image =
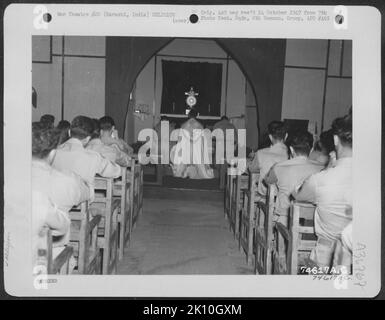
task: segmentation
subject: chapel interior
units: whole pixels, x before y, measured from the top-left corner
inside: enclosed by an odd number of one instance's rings
[[[107,115],[113,118],[118,135],[137,153],[145,141],[138,141],[139,133],[144,129],[154,129],[163,117],[178,127],[188,120],[186,98],[191,91],[196,98],[197,120],[206,128],[210,128],[225,115],[236,129],[245,129],[247,154],[269,145],[267,129],[270,122],[276,120],[285,122],[288,126],[302,126],[315,136],[330,128],[334,119],[346,115],[352,105],[352,42],[347,40],[307,39],[163,38],[82,36],[56,36],[32,36],[32,85],[33,89],[32,122],[38,121],[43,114],[54,115],[56,123],[62,120],[72,121],[78,114],[97,119]],[[141,208],[130,232],[128,243],[123,249],[112,273],[128,275],[187,275],[191,274],[212,275],[237,275],[262,273],[256,266],[259,259],[249,244],[255,242],[255,233],[243,219],[245,207],[239,202],[246,201],[249,177],[244,182],[231,180],[219,166],[213,166],[213,179],[188,179],[175,176],[169,164],[142,164]]]

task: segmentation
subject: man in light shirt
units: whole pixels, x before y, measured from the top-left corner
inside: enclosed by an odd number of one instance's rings
[[[341,234],[344,229],[352,220],[352,119],[350,114],[344,117],[335,119],[332,125],[333,135],[337,158],[335,166],[315,174],[305,181],[299,191],[292,195],[298,200],[311,202],[316,205],[315,220],[315,231],[318,238],[317,244],[311,255],[311,259],[320,267],[329,267],[332,262],[335,243],[341,239]]]
[[[57,130],[34,126],[32,133],[32,189],[46,195],[57,207],[63,215],[63,219],[69,220],[68,213],[71,208],[90,198],[90,190],[80,176],[68,171],[62,172],[53,168],[51,164],[56,154],[56,150],[60,137],[60,131]],[[68,233],[65,238],[60,239],[60,243],[66,244],[68,241]]]
[[[353,241],[353,224],[351,221],[344,229],[341,234],[341,240],[337,242],[333,260],[333,267],[337,270],[341,272],[346,272],[347,274],[351,274],[352,268],[352,263]]]
[[[92,119],[84,116],[76,116],[71,124],[70,133],[71,138],[58,147],[52,166],[60,171],[70,171],[75,173],[85,180],[91,191],[91,200],[94,196],[94,179],[96,175],[108,178],[116,178],[121,176],[121,167],[100,155],[100,154],[94,151],[85,149],[85,148],[91,137],[93,129]]]
[[[45,128],[52,129],[54,128],[55,117],[53,115],[49,114],[45,114],[41,116],[40,121],[40,122]]]
[[[47,239],[45,230],[48,229],[52,230],[52,234],[56,236],[62,236],[69,233],[70,221],[66,214],[62,211],[54,204],[53,204],[48,195],[40,191],[33,189],[32,192],[32,208],[31,212],[32,242],[33,253],[32,254],[34,267],[38,262],[39,257],[38,253],[39,249],[47,250]],[[53,258],[55,258],[61,251],[65,247],[54,244],[55,248],[53,248]]]
[[[131,157],[127,154],[120,150],[117,144],[105,145],[100,138],[100,125],[98,119],[92,119],[94,128],[93,133],[89,142],[86,147],[87,150],[92,150],[100,154],[107,159],[123,167],[129,166],[131,162]]]
[[[288,159],[288,151],[286,146],[284,142],[287,137],[287,131],[283,122],[279,121],[272,121],[268,126],[269,138],[271,142],[271,146],[267,148],[261,149],[256,152],[253,159],[248,164],[248,169],[252,172],[260,172],[258,184],[258,193],[260,197],[260,200],[264,200],[265,195],[266,197],[267,190],[266,185],[262,182],[266,175],[274,164],[284,161]]]
[[[106,145],[111,146],[115,145],[117,147],[123,152],[130,156],[134,155],[133,154],[133,149],[123,140],[118,137],[118,133],[115,127],[115,123],[113,119],[109,116],[105,116],[99,119],[100,131],[101,141]]]
[[[291,155],[291,159],[278,163],[271,168],[265,179],[266,184],[276,184],[278,189],[277,202],[274,213],[274,220],[280,222],[287,227],[288,224],[288,219],[290,203],[290,194],[295,191],[295,188],[311,175],[320,171],[324,168],[323,164],[313,161],[308,158],[313,145],[313,137],[308,131],[296,131],[290,136],[288,143]]]
[[[335,149],[332,130],[331,129],[321,133],[318,141],[315,143],[314,147],[309,156],[309,159],[316,161],[322,164],[326,167],[330,167],[334,165],[335,159],[335,153]]]

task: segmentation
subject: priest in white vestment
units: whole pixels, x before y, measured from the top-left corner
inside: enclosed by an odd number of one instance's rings
[[[175,177],[178,177],[194,179],[210,179],[214,178],[214,173],[212,168],[210,167],[211,141],[208,140],[212,138],[206,136],[203,125],[196,119],[198,112],[192,108],[188,115],[189,119],[181,125],[181,129],[179,132],[179,139],[177,144],[172,149],[170,154],[172,163],[171,166]]]

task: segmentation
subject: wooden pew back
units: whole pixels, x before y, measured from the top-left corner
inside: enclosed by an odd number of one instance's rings
[[[250,264],[252,255],[253,247],[253,241],[254,219],[255,217],[254,212],[255,194],[254,189],[259,175],[251,173],[247,177],[247,188],[243,192],[242,206],[240,214],[239,241],[239,248],[245,252],[246,258],[247,263]],[[243,179],[247,176],[239,176],[239,183],[240,185],[238,191],[242,187],[244,187],[245,182]]]
[[[100,252],[97,241],[97,230],[102,217],[98,216],[91,216],[89,210],[89,205],[87,201],[82,203],[77,207],[75,207],[68,213],[71,221],[70,242],[74,249],[74,256],[77,257],[78,273],[81,274],[101,274],[100,261],[101,261]]]
[[[301,202],[294,202],[290,209],[290,220],[291,240],[289,250],[290,254],[289,267],[289,272],[292,274],[297,274],[300,267],[305,265],[306,261],[309,257],[312,250],[316,244],[316,239],[314,227],[314,221],[315,207],[313,204]]]
[[[132,227],[136,227],[135,226],[139,217],[142,212],[143,206],[143,170],[141,165],[137,160],[133,160],[133,161],[132,165],[134,169],[133,172],[133,181],[132,200]]]
[[[273,216],[275,208],[278,190],[275,185],[268,185],[265,202],[256,202],[255,215],[254,249],[255,257],[255,272],[259,274],[272,274],[272,259],[273,235]]]
[[[245,193],[248,187],[248,183],[249,175],[237,175],[233,178],[231,205],[230,216],[229,218],[230,228],[233,232],[236,239],[239,239],[240,234],[242,209],[243,207],[245,197]]]
[[[314,228],[314,220],[315,206],[309,203],[293,201],[290,207],[289,220],[289,227],[285,226],[280,223],[276,224],[274,232],[275,234],[274,261],[274,274],[299,274],[301,267],[305,266],[312,250],[316,244],[316,238]]]
[[[120,207],[118,213],[119,239],[119,259],[122,259],[124,251],[124,249],[128,244],[130,240],[131,236],[131,232],[132,226],[131,227],[132,217],[132,201],[133,179],[133,175],[131,172],[131,167],[122,167],[122,174],[121,178],[115,179],[113,189],[113,196],[120,200]]]
[[[231,209],[232,200],[233,194],[232,196],[233,190],[233,180],[237,177],[234,175],[229,174],[227,169],[234,167],[234,165],[232,164],[227,163],[226,170],[226,177],[225,192],[225,196],[224,209],[225,207],[224,214],[225,218],[229,219],[230,221]]]
[[[69,274],[71,270],[69,270],[69,261],[73,254],[73,247],[69,245],[69,246],[62,247],[60,252],[54,259],[53,246],[53,239],[52,230],[46,227],[41,232],[39,236],[40,237],[39,242],[37,249],[37,260],[36,262],[39,267],[39,271],[45,274]]]
[[[102,222],[98,231],[98,242],[103,251],[102,258],[102,274],[109,274],[116,273],[118,256],[118,212],[121,199],[113,198],[113,178],[95,177],[94,183],[95,193],[95,198],[90,208],[97,214],[102,215]]]
[[[48,229],[47,232],[47,274],[69,274],[71,270],[69,270],[69,264],[70,260],[73,255],[73,247],[69,245],[64,247],[58,255],[53,259],[53,241],[52,230]]]

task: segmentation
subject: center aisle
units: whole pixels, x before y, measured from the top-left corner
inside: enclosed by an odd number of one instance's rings
[[[177,275],[200,274],[222,275],[231,274],[253,274],[252,266],[247,266],[244,254],[239,251],[238,245],[229,229],[228,224],[224,217],[223,208],[223,193],[215,191],[179,190],[156,187],[144,189],[143,212],[133,232],[130,246],[125,250],[124,257],[118,265],[118,274],[160,274]]]

